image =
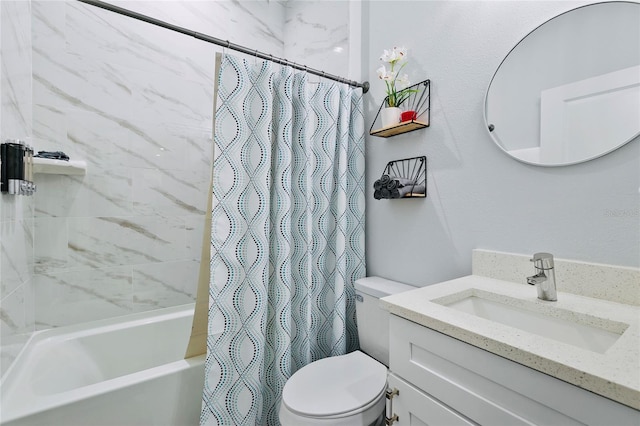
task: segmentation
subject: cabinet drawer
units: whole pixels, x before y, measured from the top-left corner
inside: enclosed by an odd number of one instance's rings
[[[389,388],[398,390],[399,394],[393,398],[392,403],[393,414],[397,415],[398,419],[393,426],[420,426],[433,425],[464,426],[477,425],[463,416],[391,373],[388,376],[388,382]]]
[[[487,425],[560,424],[564,425],[593,424],[638,425],[640,412],[514,362],[391,314],[390,319],[390,370],[420,389],[474,421]]]

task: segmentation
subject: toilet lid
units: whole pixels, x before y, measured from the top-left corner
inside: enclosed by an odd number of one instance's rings
[[[305,366],[294,374],[286,383],[283,390],[282,400],[289,410],[305,416],[320,417],[333,416],[354,411],[367,405],[380,395],[386,389],[386,376],[387,370],[385,366],[361,352],[357,351],[346,355],[322,359]]]

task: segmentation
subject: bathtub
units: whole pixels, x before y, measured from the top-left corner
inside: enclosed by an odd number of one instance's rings
[[[38,332],[33,335],[0,382],[0,424],[4,426],[34,425],[91,426],[165,425],[172,426],[198,425],[201,406],[204,377],[204,356],[183,360],[190,333],[194,304]]]

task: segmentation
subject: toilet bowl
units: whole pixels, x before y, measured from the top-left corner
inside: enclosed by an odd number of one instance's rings
[[[284,386],[279,414],[282,426],[384,426],[385,396],[387,384],[388,344],[388,313],[378,306],[378,298],[416,288],[377,277],[370,277],[356,281],[356,311],[361,350],[344,355],[321,359],[305,366],[292,375]]]
[[[283,425],[332,425],[367,426],[375,423],[384,413],[387,367],[358,350],[348,354],[319,360],[304,367],[294,374],[285,384],[280,412],[280,419]]]

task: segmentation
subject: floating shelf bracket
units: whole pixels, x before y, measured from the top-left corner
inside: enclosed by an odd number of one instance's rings
[[[390,161],[385,168],[384,172],[380,178],[374,182],[374,199],[395,199],[418,198],[425,198],[427,193],[426,180],[426,165],[427,161],[426,156],[421,156],[400,160]]]
[[[429,127],[430,123],[430,90],[431,84],[429,79],[403,89],[411,93],[407,99],[403,102],[402,107],[405,111],[416,111],[415,118],[385,127],[382,126],[381,113],[384,106],[387,103],[388,95],[383,101],[370,128],[370,135],[386,138],[424,128]]]

